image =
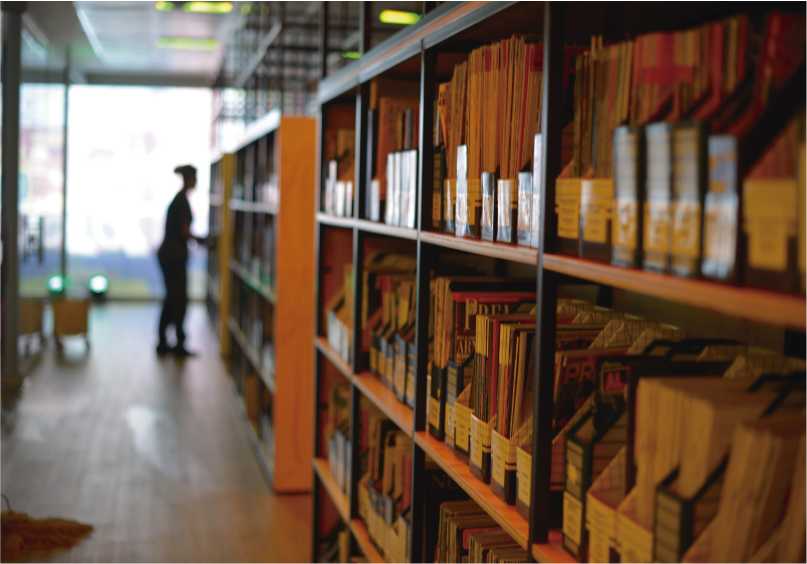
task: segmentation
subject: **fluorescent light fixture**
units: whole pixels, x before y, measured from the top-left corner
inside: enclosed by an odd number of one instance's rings
[[[355,51],[344,51],[341,53],[343,58],[354,59],[359,59],[361,55],[360,54],[359,52]]]
[[[203,50],[208,51],[215,50],[219,44],[216,39],[201,39],[177,37],[159,37],[156,42],[157,48],[171,49],[194,50]]]
[[[102,294],[106,292],[109,288],[109,281],[107,277],[102,274],[96,274],[89,278],[87,285],[89,290],[95,294]]]
[[[383,23],[408,25],[417,23],[421,19],[420,15],[415,13],[392,10],[385,10],[380,13],[379,20]]]
[[[249,14],[251,10],[251,5],[247,3],[243,3],[241,7],[241,12],[244,16],[245,15]]]
[[[48,290],[54,293],[60,292],[64,289],[65,285],[63,277],[59,274],[54,274],[47,278],[46,283]]]
[[[174,9],[174,5],[172,2],[164,1],[157,1],[159,2],[155,2],[155,8],[159,11],[171,11]]]
[[[185,2],[182,9],[186,12],[212,14],[226,14],[233,10],[233,4],[229,2],[203,2],[198,1],[194,2]]]

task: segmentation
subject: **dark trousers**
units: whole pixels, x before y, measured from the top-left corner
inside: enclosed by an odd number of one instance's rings
[[[178,348],[183,348],[185,337],[183,326],[188,301],[187,292],[187,278],[185,261],[180,258],[170,258],[159,256],[159,261],[165,281],[166,292],[159,324],[159,344],[166,345],[166,330],[171,323],[175,326]]]

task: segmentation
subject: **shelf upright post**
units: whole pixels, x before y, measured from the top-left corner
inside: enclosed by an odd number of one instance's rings
[[[361,3],[359,13],[359,30],[360,32],[358,49],[360,54],[363,55],[371,48],[371,41],[372,7],[372,3],[368,1],[364,0]]]
[[[354,153],[355,157],[355,163],[352,218],[366,218],[366,198],[359,196],[367,193],[368,188],[367,183],[367,172],[370,165],[367,153],[367,138],[366,131],[369,125],[367,119],[369,110],[370,90],[370,83],[366,82],[360,85],[357,93],[355,130],[356,140]]]
[[[429,339],[430,273],[434,253],[433,247],[423,244],[418,236],[417,248],[416,329],[415,339],[416,347],[416,373],[413,433],[425,431],[428,418],[427,409],[427,380]],[[433,129],[434,81],[436,57],[425,50],[425,45],[421,41],[421,75],[419,139],[419,174],[418,221],[417,226],[419,234],[431,216],[431,198],[424,198],[426,184],[430,186],[433,175],[433,146],[431,135]],[[410,553],[412,562],[426,561],[424,538],[425,508],[425,451],[413,442],[410,522],[411,540]]]
[[[323,80],[327,75],[328,35],[329,15],[329,2],[321,2],[319,38],[320,66],[319,80]]]
[[[362,268],[364,261],[364,254],[366,234],[354,225],[353,232],[353,319],[352,367],[354,376],[351,380],[350,426],[351,462],[349,502],[350,506],[349,512],[351,519],[358,518],[358,485],[361,478],[361,413],[360,408],[362,395],[354,380],[355,375],[367,369],[367,359],[362,352],[362,332],[361,321],[363,286]],[[357,95],[357,108],[361,108],[361,91]],[[361,119],[357,115],[357,125]]]
[[[548,542],[550,498],[551,456],[555,342],[556,338],[556,302],[560,276],[543,269],[543,258],[546,251],[555,249],[557,228],[554,211],[555,181],[561,170],[561,148],[564,58],[565,3],[545,2],[544,22],[543,85],[541,116],[542,150],[540,182],[541,196],[540,200],[541,210],[540,240],[537,273],[537,319],[535,344],[536,348],[533,443],[529,539],[528,553],[532,556],[532,544]]]

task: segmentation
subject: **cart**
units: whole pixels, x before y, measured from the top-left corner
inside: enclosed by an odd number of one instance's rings
[[[40,347],[44,345],[45,339],[43,331],[43,302],[39,300],[24,299],[20,301],[20,333],[24,338],[25,355],[28,355],[31,341],[38,338]]]
[[[90,301],[86,300],[56,300],[52,302],[54,317],[54,336],[58,350],[62,351],[63,345],[60,338],[64,336],[82,335],[89,350],[90,345],[88,331],[88,317]]]

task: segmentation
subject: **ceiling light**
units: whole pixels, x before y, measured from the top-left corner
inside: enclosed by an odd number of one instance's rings
[[[204,50],[208,51],[215,50],[218,46],[218,41],[215,39],[201,39],[177,37],[162,37],[157,39],[156,44],[157,48],[173,49],[196,50]]]
[[[358,51],[347,51],[341,53],[343,58],[354,59],[359,59],[361,55]]]
[[[244,15],[246,15],[250,13],[251,7],[248,3],[246,3],[241,6],[241,13]]]
[[[227,14],[232,10],[233,6],[231,2],[200,2],[185,2],[182,9],[186,12],[212,14]]]
[[[421,19],[420,15],[415,13],[392,10],[385,10],[380,13],[379,20],[383,23],[408,25],[417,23]]]
[[[174,5],[172,2],[162,1],[157,1],[159,2],[155,2],[155,8],[159,11],[170,11],[174,9]]]

